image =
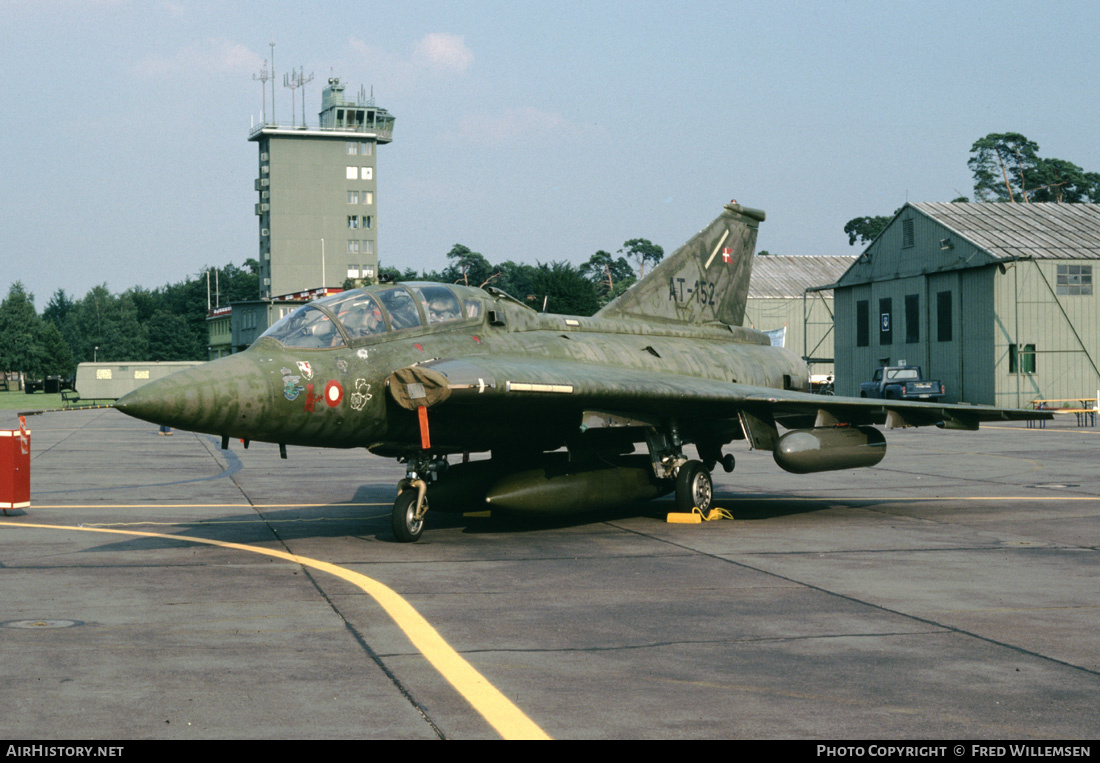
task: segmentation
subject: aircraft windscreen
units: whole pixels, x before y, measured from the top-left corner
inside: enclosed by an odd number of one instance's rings
[[[325,348],[345,345],[344,340],[332,319],[325,313],[311,305],[305,305],[281,319],[262,334],[262,337],[270,337],[287,347],[310,348]]]

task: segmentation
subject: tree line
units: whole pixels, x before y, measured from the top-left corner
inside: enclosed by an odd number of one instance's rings
[[[455,244],[446,256],[449,264],[440,271],[399,270],[394,268],[379,267],[380,275],[391,280],[422,280],[482,287],[491,286],[502,290],[540,311],[583,316],[591,315],[624,291],[640,277],[644,276],[646,268],[660,262],[664,255],[663,248],[644,238],[626,240],[615,256],[601,249],[579,266],[566,262],[526,264],[508,260],[494,265],[483,255],[462,244]]]
[[[1010,133],[992,133],[975,141],[970,150],[971,158],[966,162],[973,176],[975,198],[979,202],[1037,203],[1042,202],[1065,203],[1100,203],[1100,172],[1089,172],[1064,159],[1041,157],[1039,145],[1021,134]],[[871,243],[886,227],[901,208],[886,216],[866,216],[854,218],[845,225],[844,232],[848,235],[850,245]],[[961,196],[951,200],[955,202],[968,202],[970,198]]]
[[[224,306],[236,301],[256,299],[259,293],[258,263],[250,258],[242,268],[232,264],[204,271],[181,282],[151,290],[136,286],[115,295],[102,283],[77,300],[58,288],[39,314],[34,297],[20,281],[12,284],[0,305],[0,372],[23,372],[28,378],[72,377],[79,362],[99,362],[205,360],[208,356],[207,302],[208,274],[212,301]],[[526,264],[509,260],[493,265],[485,256],[457,243],[447,255],[448,265],[440,271],[380,267],[380,275],[396,281],[425,280],[500,288],[538,310],[589,316],[620,293],[663,257],[663,249],[645,239],[631,239],[614,255],[601,250],[579,267],[566,262]],[[359,284],[345,281],[345,288]]]
[[[208,358],[207,304],[207,270],[191,278],[151,290],[136,286],[115,295],[104,284],[93,287],[83,298],[73,299],[61,288],[54,293],[39,315],[34,297],[21,282],[13,283],[0,305],[0,371],[22,372],[31,378],[74,375],[77,363],[97,360],[110,362],[200,360]],[[217,297],[223,305],[236,300],[255,299],[258,293],[258,262],[249,259],[243,268],[230,264],[210,273],[211,290],[217,282]]]

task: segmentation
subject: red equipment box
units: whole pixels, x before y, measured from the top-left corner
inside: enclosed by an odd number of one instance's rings
[[[29,507],[30,503],[30,431],[26,429],[21,417],[21,428],[17,430],[0,430],[0,509]]]

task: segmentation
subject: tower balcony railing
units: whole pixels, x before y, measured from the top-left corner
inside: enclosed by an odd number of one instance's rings
[[[286,122],[266,120],[251,127],[248,138],[252,138],[260,134],[265,129],[275,129],[289,131],[345,133],[352,133],[375,136],[378,141],[392,141],[393,125],[392,121],[380,123],[375,125],[359,125],[339,127],[317,124],[304,124],[300,122]]]

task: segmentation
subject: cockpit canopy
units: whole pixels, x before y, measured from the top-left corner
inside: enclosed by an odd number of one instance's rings
[[[274,339],[287,347],[306,348],[323,348],[338,347],[390,331],[399,331],[423,326],[481,318],[481,301],[463,294],[462,299],[447,285],[433,283],[405,284],[378,286],[347,291],[317,300],[299,308],[272,325],[262,336]]]

